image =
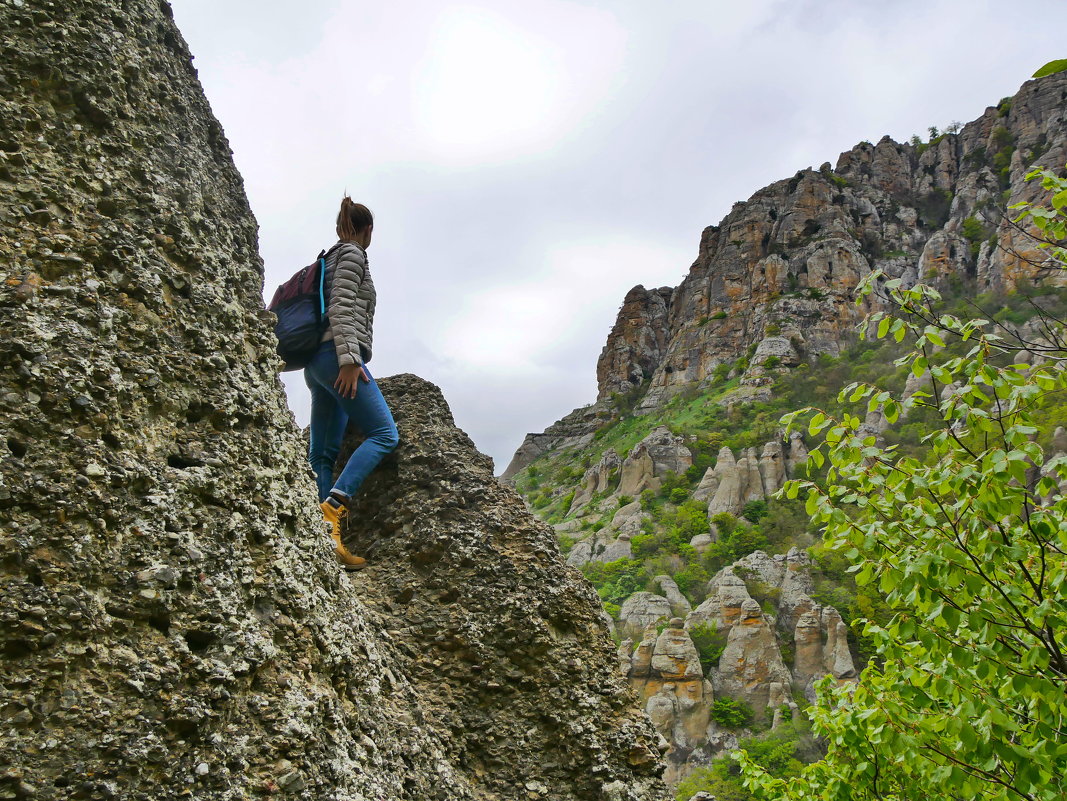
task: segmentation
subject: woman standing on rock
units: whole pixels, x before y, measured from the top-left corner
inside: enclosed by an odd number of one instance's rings
[[[318,351],[304,371],[305,380],[311,392],[311,409],[309,459],[316,478],[321,507],[325,520],[331,524],[338,560],[348,569],[358,569],[367,564],[363,558],[351,555],[340,539],[340,519],[346,515],[349,502],[366,477],[398,443],[397,429],[388,406],[366,366],[372,355],[372,329],[376,298],[366,253],[372,239],[373,217],[367,206],[355,203],[346,195],[342,201],[336,224],[338,242],[326,255],[327,316],[329,322]],[[350,457],[335,483],[333,472],[347,425],[350,419],[366,438]]]

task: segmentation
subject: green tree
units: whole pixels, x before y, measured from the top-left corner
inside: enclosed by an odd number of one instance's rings
[[[1019,799],[1050,801],[1067,798],[1067,499],[1060,487],[1067,478],[1067,457],[1050,458],[1038,442],[1048,433],[1035,423],[1046,416],[1061,421],[1067,382],[1067,356],[1061,325],[1046,317],[1047,337],[1032,365],[1014,363],[1018,346],[996,333],[996,323],[937,313],[938,293],[925,286],[903,289],[897,280],[883,286],[903,314],[874,313],[868,320],[878,335],[915,343],[898,362],[926,380],[926,389],[903,401],[872,385],[854,383],[841,392],[841,400],[865,405],[836,419],[815,408],[787,415],[790,428],[806,413],[811,435],[825,434],[811,456],[817,465],[829,464],[825,488],[806,480],[788,481],[783,493],[792,498],[804,491],[811,520],[825,526],[825,541],[851,561],[858,585],[879,587],[893,616],[884,626],[868,622],[865,628],[878,653],[853,692],[824,680],[813,712],[814,730],[827,742],[828,756],[790,780],[774,778],[749,757],[741,756],[748,786],[758,797],[806,800]],[[900,454],[860,429],[867,409],[879,409],[894,423],[902,408],[935,409],[941,425],[924,439],[929,451],[923,459]],[[1067,202],[1062,179],[1043,176],[1054,197],[1052,210],[1024,209],[1024,217],[1052,220],[1063,215]],[[948,396],[940,391],[954,382],[961,390]],[[1052,257],[1062,259],[1062,250],[1052,246]],[[1061,230],[1051,221],[1042,230]],[[877,274],[863,288],[870,293]]]
[[[711,711],[712,718],[721,726],[728,728],[740,728],[748,725],[754,718],[754,711],[748,704],[743,701],[724,696],[720,696],[714,700]]]
[[[716,624],[712,622],[707,624],[697,623],[690,628],[689,633],[698,652],[702,668],[706,674],[710,668],[716,667],[726,645],[726,637],[724,633],[719,632]]]
[[[798,731],[795,726],[787,724],[767,734],[741,741],[741,745],[758,765],[772,775],[780,777],[794,776],[804,767],[799,759],[803,740],[810,739],[806,732]],[[728,758],[714,760],[710,766],[699,768],[677,785],[675,796],[678,801],[687,801],[696,793],[702,791],[709,792],[719,801],[754,801],[761,797],[755,796],[744,788],[738,765]]]

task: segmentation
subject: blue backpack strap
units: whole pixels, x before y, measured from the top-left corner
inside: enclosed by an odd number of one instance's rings
[[[319,293],[320,297],[320,314],[325,316],[326,308],[324,290],[324,282],[326,267],[325,258],[320,257],[319,261],[320,267]]]

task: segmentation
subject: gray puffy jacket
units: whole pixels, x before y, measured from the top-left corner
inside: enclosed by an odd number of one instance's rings
[[[329,324],[322,341],[334,341],[339,367],[351,364],[360,365],[371,360],[373,318],[376,302],[376,295],[365,250],[355,243],[342,242],[334,246],[326,257],[326,285],[328,300],[327,312]]]

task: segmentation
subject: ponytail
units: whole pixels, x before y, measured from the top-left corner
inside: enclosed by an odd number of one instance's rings
[[[366,229],[373,225],[373,216],[371,212],[366,206],[356,203],[346,194],[342,199],[340,209],[337,217],[336,230],[338,237],[341,241],[352,241]]]

